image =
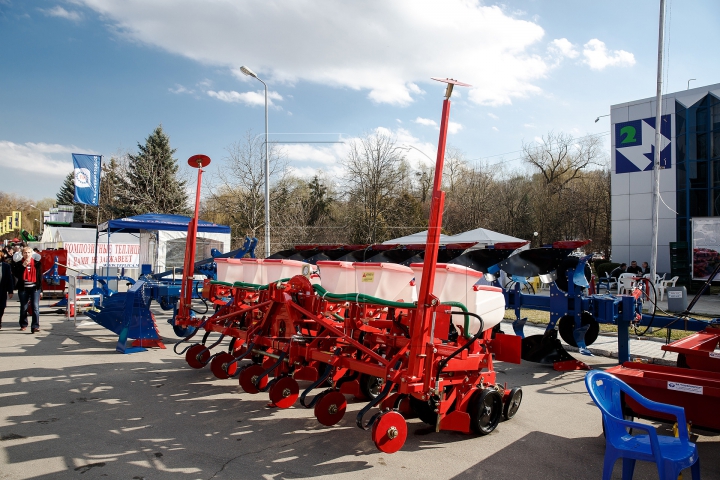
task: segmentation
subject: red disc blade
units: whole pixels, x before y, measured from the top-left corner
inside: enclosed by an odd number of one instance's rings
[[[338,391],[330,391],[320,394],[321,397],[316,404],[314,410],[315,415],[319,422],[326,426],[331,426],[337,424],[343,417],[345,413],[347,405],[347,402],[344,395]]]
[[[299,385],[292,377],[284,377],[277,380],[270,389],[269,394],[271,402],[279,408],[290,408],[295,402],[299,395]]]
[[[395,411],[389,411],[384,413],[377,419],[372,428],[372,438],[378,449],[386,453],[394,453],[401,449],[406,440],[407,434],[407,425],[403,416],[399,413]]]
[[[228,363],[234,359],[232,355],[227,352],[222,352],[213,358],[211,362],[211,370],[216,377],[220,379],[225,379],[229,378],[228,372],[225,370],[224,365]]]
[[[264,388],[267,384],[268,380],[266,375],[257,387],[254,382],[259,375],[265,370],[261,365],[253,364],[242,369],[239,376],[239,383],[240,385],[246,393],[255,394],[259,393],[259,388]]]
[[[210,352],[204,345],[200,344],[196,344],[189,348],[186,352],[185,358],[187,362],[192,368],[199,369],[203,368],[207,363],[210,356]]]

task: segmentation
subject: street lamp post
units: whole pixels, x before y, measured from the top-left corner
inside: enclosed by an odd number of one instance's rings
[[[42,210],[37,207],[33,205],[30,205],[30,207],[35,209],[39,211],[40,213],[40,220],[38,221],[39,225],[40,230],[41,228],[40,234],[42,233],[44,222],[43,223],[44,217],[43,219],[43,214]]]
[[[268,125],[268,95],[267,84],[256,75],[252,70],[245,66],[241,66],[240,69],[243,74],[250,76],[258,80],[264,85],[265,103],[265,193],[265,258],[270,257],[270,206],[269,183],[269,158]]]
[[[595,119],[595,123],[596,123],[600,120],[599,119],[610,115],[611,114],[608,114],[599,116]]]

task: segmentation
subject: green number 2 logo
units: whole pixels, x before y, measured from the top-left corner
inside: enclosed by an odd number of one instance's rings
[[[620,134],[621,136],[626,135],[621,142],[621,144],[629,143],[633,143],[637,141],[635,137],[636,133],[636,128],[632,126],[626,126],[621,128]]]

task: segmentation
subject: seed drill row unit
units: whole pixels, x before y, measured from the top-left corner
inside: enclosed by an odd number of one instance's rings
[[[520,337],[505,335],[492,336],[492,327],[501,321],[506,303],[501,290],[490,286],[474,286],[481,273],[462,266],[438,264],[438,249],[444,200],[441,184],[451,95],[454,85],[466,86],[452,79],[441,79],[446,84],[424,262],[407,266],[388,263],[317,261],[322,277],[317,279],[308,263],[286,259],[226,261],[218,265],[218,282],[209,284],[203,294],[221,307],[209,318],[192,316],[192,263],[202,170],[211,160],[202,154],[191,157],[187,163],[199,169],[195,216],[189,225],[182,290],[175,325],[204,332],[204,342],[186,346],[185,356],[190,366],[201,367],[209,363],[215,374],[221,377],[237,376],[241,387],[248,393],[267,392],[273,405],[287,409],[299,399],[301,405],[314,409],[315,416],[323,425],[334,425],[343,418],[347,403],[345,394],[368,397],[368,404],[356,415],[356,424],[363,430],[371,429],[373,441],[381,451],[392,453],[402,448],[408,432],[404,413],[412,411],[437,429],[486,434],[494,430],[503,415],[510,419],[520,406],[521,390],[497,384],[492,359],[520,362]],[[211,344],[207,343],[211,331],[221,336]],[[228,347],[213,352],[227,336]],[[302,391],[299,382],[306,382]]]

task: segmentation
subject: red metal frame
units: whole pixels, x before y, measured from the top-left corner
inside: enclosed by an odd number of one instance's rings
[[[208,282],[202,293],[220,308],[210,318],[192,319],[179,311],[176,321],[179,325],[202,326],[206,332],[215,332],[234,339],[231,358],[222,352],[221,362],[253,354],[263,356],[262,368],[255,364],[239,370],[239,381],[248,393],[258,393],[264,371],[270,372],[283,386],[282,392],[275,388],[275,383],[268,385],[273,405],[286,409],[295,401],[297,389],[290,379],[315,381],[330,367],[333,381],[340,380],[346,372],[374,377],[393,384],[397,391],[382,404],[389,409],[406,394],[427,402],[432,398],[438,415],[437,429],[471,432],[471,398],[478,389],[497,388],[492,354],[505,361],[520,363],[520,337],[499,334],[493,341],[491,329],[486,329],[478,340],[465,332],[455,340],[450,340],[451,309],[432,294],[434,284],[445,195],[441,187],[452,85],[464,85],[448,78],[441,123],[422,282],[417,304],[361,301],[331,294],[320,295],[305,276],[296,276],[285,282],[274,282],[260,288],[242,283],[231,285]],[[380,450],[391,453],[399,449],[404,441],[405,423],[399,424],[397,411],[391,410],[380,415],[373,428],[373,439]],[[348,382],[320,399],[315,410],[318,420],[326,426],[339,421],[338,409],[344,410],[339,394],[361,394],[357,379]],[[214,359],[202,345],[195,344],[188,362],[196,368]],[[184,276],[191,281],[193,244],[189,227]],[[212,371],[229,372],[228,363],[214,366]],[[221,305],[229,293],[232,303]],[[497,387],[505,398],[509,390]],[[180,303],[189,306],[189,296]]]
[[[611,368],[606,371],[615,375],[627,383],[645,397],[658,402],[684,407],[687,421],[698,427],[713,430],[720,430],[720,373],[707,371],[632,362],[625,363]],[[635,416],[646,418],[656,418],[657,413],[647,411],[631,400],[627,398],[626,405]],[[660,416],[660,420],[674,421],[674,418]]]

